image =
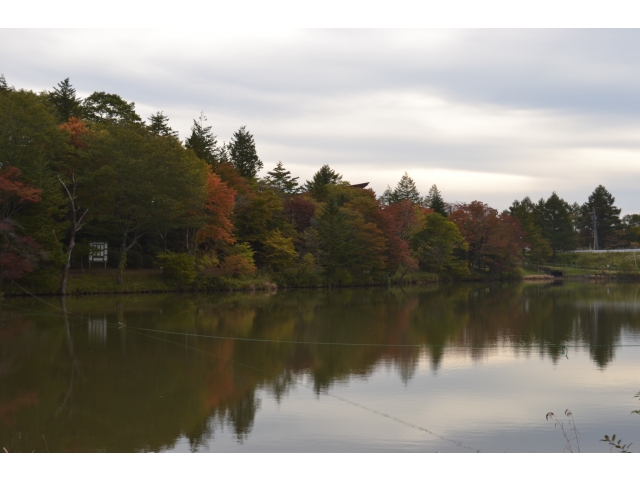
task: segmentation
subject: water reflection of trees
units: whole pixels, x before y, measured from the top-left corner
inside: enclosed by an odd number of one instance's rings
[[[178,438],[186,438],[192,450],[203,448],[220,427],[229,426],[241,443],[249,437],[263,394],[280,400],[304,377],[317,394],[328,391],[333,384],[355,377],[367,377],[382,363],[394,366],[403,382],[409,382],[421,361],[428,361],[436,371],[451,346],[458,354],[480,359],[497,346],[506,345],[548,356],[555,362],[563,354],[562,345],[586,344],[595,363],[603,369],[613,357],[624,330],[640,331],[640,302],[636,303],[637,285],[568,284],[560,287],[552,285],[478,285],[470,284],[410,289],[370,290],[298,291],[264,295],[95,297],[68,300],[68,310],[88,320],[71,327],[69,337],[64,319],[6,312],[0,331],[0,443],[14,451],[42,450],[41,434],[45,433],[51,451],[103,450],[110,451],[160,450],[173,447]],[[73,380],[73,416],[54,415],[69,394],[69,376],[77,365],[82,365],[82,376]],[[135,329],[140,328],[230,338],[222,339],[180,336]],[[14,300],[15,306],[42,310],[42,306],[28,300]],[[270,342],[244,341],[240,338],[274,340]],[[93,320],[110,324],[106,331]]]

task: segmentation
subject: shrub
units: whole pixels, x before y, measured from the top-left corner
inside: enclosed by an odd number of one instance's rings
[[[233,246],[230,255],[225,258],[221,268],[221,274],[229,276],[236,277],[253,274],[256,270],[254,259],[254,251],[248,243],[240,243]]]
[[[161,253],[157,257],[163,268],[164,274],[167,279],[175,280],[178,284],[185,285],[190,285],[194,282],[196,277],[195,258],[185,253]]]

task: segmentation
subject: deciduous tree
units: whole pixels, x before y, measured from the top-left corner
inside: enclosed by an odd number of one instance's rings
[[[459,251],[468,251],[468,245],[455,224],[437,212],[427,215],[424,227],[415,234],[411,241],[411,246],[415,256],[424,270],[439,274],[445,273],[453,277],[462,277],[469,274],[466,264],[455,254]]]
[[[85,99],[82,103],[83,114],[86,119],[93,122],[106,122],[104,121],[119,123],[142,123],[142,120],[135,110],[135,103],[126,101],[116,94],[112,94],[104,92],[94,92]]]
[[[209,243],[216,247],[226,244],[230,245],[236,242],[233,236],[233,225],[231,220],[235,198],[237,192],[231,188],[216,174],[209,171],[207,178],[207,197],[203,209],[204,216],[203,221],[204,225],[196,234],[196,244]]]

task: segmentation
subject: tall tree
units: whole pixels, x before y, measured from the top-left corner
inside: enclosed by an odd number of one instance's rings
[[[316,211],[316,205],[310,198],[308,194],[298,194],[285,200],[283,214],[295,228],[298,233],[302,232],[311,226],[311,222]]]
[[[594,235],[593,222],[593,215],[595,211],[597,230],[598,248],[603,249],[621,246],[623,238],[622,225],[619,217],[621,210],[614,205],[615,199],[609,191],[603,186],[599,185],[588,198],[587,202],[583,204],[580,210],[581,216],[581,223],[580,236],[583,244],[593,246]]]
[[[466,263],[455,255],[458,250],[464,251],[468,250],[468,246],[455,223],[446,220],[444,216],[438,213],[427,215],[424,227],[413,236],[411,244],[414,255],[424,270],[440,274],[446,273],[453,277],[460,277],[469,273]]]
[[[243,177],[251,179],[256,177],[259,170],[263,168],[263,163],[259,158],[257,154],[254,140],[252,134],[246,130],[246,126],[241,126],[238,131],[234,132],[233,137],[229,144],[228,149],[230,161]]]
[[[522,228],[525,233],[525,240],[526,244],[523,253],[532,263],[539,265],[548,259],[553,253],[549,243],[542,235],[542,228],[536,222],[536,206],[529,197],[525,197],[522,201],[515,200],[509,209],[509,213],[520,221]]]
[[[265,180],[269,186],[276,189],[279,193],[287,195],[293,195],[299,192],[300,188],[297,181],[299,177],[292,177],[290,171],[286,170],[281,162],[278,162],[274,170],[267,173]]]
[[[82,102],[84,117],[88,120],[94,122],[102,122],[106,121],[118,123],[142,123],[142,120],[135,111],[135,102],[127,102],[118,95],[101,92],[94,92]]]
[[[154,137],[142,125],[107,123],[102,124],[98,134],[93,135],[92,161],[100,166],[95,177],[101,181],[101,188],[95,188],[96,195],[95,202],[100,221],[119,233],[119,254],[117,282],[122,284],[122,274],[126,265],[128,252],[134,247],[145,233],[159,232],[166,227],[182,228],[188,220],[188,213],[202,205],[206,197],[206,164],[186,149],[173,137]]]
[[[414,181],[411,177],[408,176],[407,172],[405,172],[395,189],[394,192],[395,201],[409,200],[413,203],[420,203],[421,198]]]
[[[317,218],[320,249],[320,263],[325,269],[325,274],[330,284],[343,283],[343,273],[353,264],[356,247],[354,226],[345,212],[333,198],[329,198]]]
[[[178,137],[178,132],[174,130],[168,125],[169,119],[161,110],[156,113],[151,115],[148,119],[149,123],[148,127],[152,134],[156,136],[171,136],[177,139]]]
[[[342,175],[338,174],[335,170],[331,169],[329,165],[325,164],[315,173],[311,181],[306,181],[304,188],[315,198],[319,200],[324,200],[328,192],[327,186],[333,184],[338,184],[342,179]]]
[[[445,217],[449,216],[448,215],[446,204],[443,199],[440,192],[435,184],[433,184],[429,191],[428,195],[425,199],[425,206],[431,209],[435,212]]]
[[[11,89],[8,85],[5,78],[4,74],[0,74],[0,92],[5,91],[11,91]]]
[[[58,275],[57,267],[62,266],[64,259],[59,233],[65,229],[67,206],[65,196],[55,173],[56,167],[61,161],[67,148],[67,135],[58,128],[58,121],[53,107],[40,96],[31,91],[8,91],[0,95],[0,159],[3,168],[10,166],[17,167],[22,173],[24,181],[42,192],[40,201],[27,204],[18,214],[17,221],[23,226],[25,231],[48,252],[48,261],[41,263],[38,272],[33,271],[39,280],[48,281],[50,276]]]
[[[71,116],[80,117],[82,113],[81,102],[76,95],[76,91],[71,84],[69,78],[67,78],[57,84],[57,87],[53,87],[53,91],[49,95],[49,100],[56,110],[58,115],[58,119],[60,123],[67,122]]]
[[[87,190],[91,189],[91,162],[86,162],[86,148],[90,132],[84,122],[74,117],[70,117],[69,121],[60,125],[58,129],[69,133],[69,148],[63,162],[59,164],[57,177],[65,192],[69,201],[67,217],[69,224],[67,238],[68,242],[65,254],[65,262],[59,289],[60,295],[66,295],[66,287],[72,256],[76,241],[76,235],[86,223],[85,219],[89,210],[88,206],[91,196]]]
[[[490,276],[496,278],[513,270],[522,256],[525,235],[520,226],[520,222],[514,217],[507,213],[499,214],[496,210],[481,202],[475,201],[468,204],[461,204],[449,217],[458,227],[469,246],[469,265],[481,270],[488,269]]]
[[[534,211],[534,217],[537,224],[541,227],[541,231],[543,238],[549,242],[554,256],[559,252],[572,250],[577,247],[577,235],[572,222],[571,206],[554,192],[547,200],[540,199]]]
[[[14,217],[17,212],[29,203],[36,203],[40,201],[42,191],[31,186],[21,181],[22,174],[18,168],[10,166],[0,170],[0,207],[2,216],[0,220],[0,286],[4,278],[17,279],[31,272],[37,265],[44,253],[38,243],[28,236],[23,235],[20,231],[25,229],[16,221]]]
[[[197,244],[207,243],[211,244],[214,248],[227,244],[232,244],[236,242],[233,236],[233,225],[231,221],[235,197],[237,192],[231,188],[217,175],[209,170],[207,178],[207,197],[203,207],[203,225],[195,237]]]
[[[211,132],[212,126],[205,126],[207,118],[202,111],[198,119],[193,121],[190,136],[186,138],[184,144],[186,148],[192,150],[198,158],[215,168],[220,161],[221,154],[220,149],[217,145],[216,136]]]
[[[392,191],[388,186],[380,199],[383,204],[389,205],[400,202],[404,200],[408,200],[412,203],[417,204],[421,203],[422,199],[412,178],[405,172],[396,186]]]

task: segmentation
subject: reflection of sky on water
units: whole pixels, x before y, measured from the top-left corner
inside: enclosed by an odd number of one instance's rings
[[[15,451],[38,449],[43,431],[53,451],[464,451],[561,451],[564,445],[561,434],[544,416],[550,410],[561,416],[568,407],[574,413],[584,451],[605,451],[602,435],[615,433],[626,442],[640,440],[640,416],[629,414],[640,406],[633,396],[640,388],[636,371],[640,353],[640,319],[632,310],[615,306],[634,304],[635,285],[568,284],[562,285],[448,285],[403,289],[280,292],[276,295],[181,295],[81,298],[67,300],[73,318],[68,331],[62,318],[27,313],[44,308],[30,299],[9,300],[17,309],[3,309],[0,315],[0,445]]]
[[[640,388],[640,384],[630,384],[630,379],[636,378],[640,348],[623,348],[618,350],[615,361],[604,370],[598,368],[590,358],[587,348],[569,348],[568,356],[555,364],[537,352],[504,347],[491,349],[479,360],[461,349],[447,349],[437,372],[433,370],[427,355],[421,358],[410,381],[404,383],[393,367],[382,362],[368,378],[360,377],[332,386],[327,394],[315,395],[312,389],[297,385],[279,402],[267,392],[260,392],[261,404],[251,435],[240,445],[230,427],[220,428],[200,451],[380,451],[463,452],[469,450],[453,444],[458,441],[466,447],[487,452],[561,452],[565,445],[560,430],[544,419],[547,411],[554,411],[560,418],[567,407],[572,411],[579,431],[581,451],[606,452],[605,444],[599,441],[604,435],[616,433],[624,442],[640,438],[640,416],[630,416],[630,412],[637,407],[633,394]],[[448,438],[444,440],[383,416],[383,413]],[[170,451],[191,451],[188,440],[182,437]],[[376,413],[342,401],[337,396],[381,413]],[[311,385],[309,376],[301,376],[300,383]]]

